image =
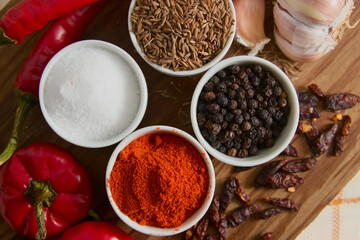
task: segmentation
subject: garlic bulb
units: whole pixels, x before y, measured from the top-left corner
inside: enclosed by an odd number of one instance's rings
[[[344,30],[349,27],[349,18],[354,6],[353,0],[279,0],[273,8],[275,24],[274,33],[276,42],[282,52],[291,59],[296,61],[305,62],[316,60],[326,54],[336,46]]]
[[[264,28],[265,8],[265,0],[233,0],[234,5],[236,14],[236,40],[240,43],[246,47],[250,48],[252,50],[247,54],[251,55],[255,55],[271,40],[265,36]]]

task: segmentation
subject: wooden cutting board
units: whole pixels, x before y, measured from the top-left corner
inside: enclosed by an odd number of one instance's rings
[[[228,239],[257,239],[262,234],[269,231],[273,232],[273,239],[293,240],[308,224],[312,222],[321,211],[360,169],[360,157],[359,153],[360,145],[360,127],[358,123],[360,116],[360,104],[350,110],[342,112],[351,116],[353,124],[350,135],[346,140],[344,154],[339,158],[332,157],[329,153],[320,157],[317,166],[309,172],[299,174],[305,178],[305,183],[297,188],[296,193],[290,193],[285,190],[278,190],[263,188],[256,189],[252,186],[254,179],[262,167],[258,167],[245,172],[235,173],[233,167],[213,159],[216,175],[216,192],[218,194],[226,179],[230,176],[237,176],[243,184],[245,189],[253,201],[263,202],[262,199],[269,196],[276,197],[288,197],[296,201],[300,207],[299,212],[288,212],[278,215],[267,220],[257,220],[253,218],[236,228],[229,230]],[[113,0],[108,5],[88,28],[83,39],[98,39],[110,42],[124,49],[135,59],[142,69],[148,83],[149,99],[146,114],[139,128],[151,125],[160,124],[178,127],[193,135],[191,125],[187,124],[189,111],[187,104],[200,77],[180,78],[170,77],[156,71],[147,65],[136,52],[130,40],[127,27],[127,15],[130,1],[117,1]],[[94,194],[92,207],[100,216],[102,220],[116,224],[137,239],[182,239],[182,234],[171,237],[163,237],[147,236],[133,230],[124,224],[116,215],[110,206],[106,196],[104,179],[107,162],[115,146],[98,149],[88,149],[75,146],[63,140],[52,131],[45,121],[37,104],[24,123],[20,147],[34,142],[45,141],[54,143],[71,151],[89,171],[91,175]],[[337,48],[317,62],[303,65],[302,71],[295,74],[294,85],[298,91],[304,90],[309,83],[315,82],[328,93],[349,92],[360,95],[360,26],[347,31]],[[14,93],[15,79],[24,61],[35,44],[40,32],[27,37],[21,45],[0,47],[0,149],[4,148],[10,135],[18,100]],[[6,240],[13,239],[25,239],[11,230],[1,218],[0,223],[0,239]],[[292,143],[296,146],[301,157],[310,156],[310,151],[303,136],[297,136]],[[266,31],[268,35],[272,36],[273,21],[271,15],[271,4],[267,4]],[[335,113],[323,113],[321,119],[316,122],[317,126],[325,126],[331,123],[330,119]],[[240,46],[234,43],[226,57],[245,53]],[[354,2],[358,7],[352,15],[352,22],[360,18],[359,0]],[[0,17],[10,7],[20,0],[12,0],[0,13]],[[160,95],[165,91],[176,99],[171,99]],[[233,209],[241,203],[234,201],[229,209]],[[179,108],[186,112],[179,117]]]

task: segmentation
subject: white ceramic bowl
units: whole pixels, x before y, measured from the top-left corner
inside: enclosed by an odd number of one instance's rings
[[[140,68],[130,55],[120,48],[110,43],[97,40],[84,40],[72,44],[59,51],[49,62],[43,72],[40,83],[39,92],[39,98],[41,110],[45,119],[51,128],[61,137],[69,142],[79,146],[93,148],[109,146],[118,142],[130,133],[134,131],[141,121],[145,113],[148,96],[147,87],[145,78]],[[48,106],[44,99],[45,86],[51,70],[58,61],[61,60],[64,55],[80,48],[96,48],[105,49],[114,53],[120,58],[126,68],[134,74],[134,80],[138,82],[139,90],[134,93],[140,96],[137,112],[135,108],[134,110],[135,116],[128,126],[125,127],[122,131],[117,133],[115,132],[112,137],[105,139],[84,139],[64,130],[60,127],[58,125],[50,115],[48,111]]]
[[[215,186],[215,175],[213,166],[210,157],[196,139],[187,133],[177,128],[166,126],[150,126],[137,130],[122,140],[113,152],[107,165],[105,182],[107,195],[113,209],[122,221],[132,228],[144,234],[160,236],[168,236],[177,234],[187,230],[201,219],[207,211],[211,203],[214,194]],[[160,228],[138,224],[120,211],[113,199],[108,180],[118,155],[127,145],[137,138],[152,133],[169,133],[183,138],[193,145],[200,153],[207,167],[209,178],[209,185],[207,195],[203,204],[194,214],[178,227],[174,228]]]
[[[191,110],[190,108],[192,126],[196,136],[200,142],[209,153],[217,159],[227,164],[235,166],[243,166],[243,167],[259,165],[269,161],[279,155],[291,141],[295,133],[298,124],[299,114],[299,106],[296,91],[290,80],[284,72],[275,65],[268,61],[261,58],[249,56],[237,56],[235,57],[229,58],[220,62],[206,72],[200,80],[194,92],[191,103]],[[206,82],[219,71],[227,67],[235,64],[244,66],[251,65],[260,65],[265,70],[272,72],[275,79],[278,79],[287,95],[287,100],[290,107],[290,112],[286,126],[282,130],[280,136],[276,139],[273,147],[259,150],[259,151],[256,155],[247,157],[245,158],[231,157],[216,150],[205,140],[200,131],[197,121],[197,107],[199,96]]]
[[[179,71],[175,71],[165,68],[163,68],[159,65],[153,63],[147,60],[137,40],[136,36],[133,31],[131,20],[131,14],[135,6],[136,0],[132,0],[129,10],[128,15],[128,27],[131,40],[135,48],[139,54],[144,60],[146,62],[152,67],[157,70],[165,74],[177,77],[184,77],[196,75],[200,73],[204,72],[217,63],[223,58],[229,49],[233,41],[235,35],[236,29],[236,19],[234,6],[232,0],[229,0],[229,2],[232,12],[234,18],[234,22],[233,31],[228,40],[222,51],[209,62],[201,67],[193,70]]]

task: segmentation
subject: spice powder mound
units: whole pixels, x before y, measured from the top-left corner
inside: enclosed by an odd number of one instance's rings
[[[182,138],[171,134],[161,133],[145,135],[136,139],[120,152],[112,170],[109,181],[112,196],[120,211],[139,224],[164,228],[171,228],[178,227],[197,211],[203,203],[207,193],[209,182],[209,178],[206,166],[200,154],[192,145]]]
[[[230,5],[229,0],[211,0],[207,1],[197,0],[137,0],[133,11],[131,15],[132,30],[136,36],[138,42],[147,60],[162,67],[176,71],[190,70],[198,68],[211,61],[215,56],[219,54],[232,34],[235,22]]]

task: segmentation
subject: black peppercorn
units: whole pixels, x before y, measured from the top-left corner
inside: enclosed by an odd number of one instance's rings
[[[212,115],[212,121],[216,123],[222,123],[223,121],[223,115],[220,113],[216,113]]]
[[[245,97],[245,90],[244,89],[240,89],[240,91],[239,89],[236,95],[236,100],[240,101],[244,99],[245,99],[246,95]]]
[[[215,85],[212,81],[208,81],[206,84],[205,82],[204,89],[206,92],[213,92],[214,91],[214,87]]]
[[[228,155],[232,157],[235,157],[237,155],[237,151],[236,148],[230,148],[228,151]]]
[[[269,114],[268,111],[267,111],[264,109],[260,109],[257,111],[257,115],[260,119],[264,119],[263,120],[268,118]]]
[[[283,118],[284,114],[280,111],[277,111],[275,115],[275,119],[278,121]]]
[[[238,157],[243,158],[247,157],[248,155],[248,151],[245,149],[240,149],[238,153]]]
[[[240,71],[238,75],[238,78],[241,80],[245,79],[247,76],[246,72],[244,71]]]
[[[261,83],[261,81],[259,77],[255,76],[251,79],[252,86],[253,85],[255,87],[259,86]]]
[[[265,79],[265,84],[269,85],[270,87],[274,87],[276,84],[276,82],[274,78],[273,77],[269,77]]]
[[[233,110],[237,108],[237,104],[238,105],[236,100],[230,100],[227,107],[228,107],[229,110]]]
[[[254,66],[254,70],[257,74],[258,73],[262,72],[262,67],[260,65],[256,65]]]
[[[227,88],[225,83],[224,82],[220,82],[220,83],[216,85],[216,90],[219,92],[226,92]]]
[[[249,131],[251,128],[251,123],[247,121],[243,122],[241,125],[241,129],[244,131]]]
[[[255,99],[251,99],[249,100],[247,106],[248,104],[249,108],[255,108],[253,109],[258,108],[258,101],[255,100]]]
[[[209,111],[209,112],[215,114],[213,113],[218,113],[220,110],[220,106],[218,104],[214,103],[211,104],[206,106],[206,110]]]
[[[233,131],[228,131],[230,130],[226,131],[225,136],[224,135],[226,142],[227,142],[232,140],[235,136],[235,132]]]
[[[208,138],[208,141],[212,143],[215,141],[216,141],[216,137],[217,136],[213,135],[210,134]]]
[[[242,114],[242,111],[239,109],[234,109],[232,112],[232,113],[234,116],[238,116]]]
[[[197,112],[204,112],[206,108],[206,104],[201,102],[199,102],[197,106]]]
[[[255,93],[254,89],[252,88],[248,88],[246,91],[246,97],[249,99],[253,98],[253,97]]]
[[[232,74],[238,74],[240,70],[240,66],[238,65],[233,65],[228,68]]]
[[[225,120],[230,122],[231,121],[234,119],[234,115],[230,113],[227,113],[225,116]]]
[[[243,122],[244,118],[241,114],[240,116],[237,116],[234,121],[235,123],[239,125]]]
[[[265,143],[267,145],[265,146],[269,148],[273,146],[274,146],[275,141],[274,140],[273,138],[268,138],[270,139],[267,139]]]
[[[225,70],[221,70],[217,72],[216,75],[220,78],[225,78],[226,77],[226,73]]]
[[[235,123],[231,123],[229,126],[229,128],[230,130],[235,132],[239,129],[239,125]]]
[[[223,121],[221,124],[221,130],[223,130],[227,129],[228,125],[228,122],[227,121]]]
[[[227,95],[228,98],[231,99],[235,99],[236,97],[236,91],[234,90],[229,90],[228,94]]]
[[[284,98],[280,97],[278,100],[278,105],[283,108],[284,107],[287,105],[287,100]]]
[[[251,117],[249,113],[245,112],[244,111],[243,116],[245,121],[249,121]]]
[[[221,145],[217,150],[222,153],[225,153],[227,149],[226,148],[225,146]]]
[[[239,80],[235,77],[237,76],[231,75],[229,77],[228,75],[228,79],[231,83],[235,83]]]
[[[252,139],[250,138],[245,138],[243,142],[243,148],[248,149],[250,148],[252,143]]]
[[[265,89],[264,91],[264,95],[267,97],[271,97],[272,95],[272,89]]]
[[[257,111],[253,108],[251,108],[247,110],[247,112],[250,116],[251,117],[255,116],[256,112]]]
[[[214,83],[216,85],[220,83],[220,78],[218,76],[214,75],[214,76],[210,78],[210,81]]]
[[[207,92],[205,95],[205,100],[208,102],[213,102],[216,98],[216,96],[214,92]]]
[[[211,145],[213,148],[218,149],[221,145],[220,141],[217,141],[217,140],[213,142],[212,141]]]
[[[268,116],[265,121],[265,126],[269,128],[273,123],[273,120],[271,116]]]
[[[275,87],[274,85],[273,91],[274,95],[278,97],[280,96],[282,92],[282,88],[280,86],[276,85]]]
[[[200,127],[204,125],[206,123],[206,119],[204,114],[202,113],[197,113],[197,120],[198,124]]]
[[[270,97],[270,99],[268,101],[270,106],[275,107],[278,105],[278,102],[275,97]]]
[[[252,125],[252,126],[256,127],[260,125],[260,122],[258,118],[256,117],[252,117],[250,120],[250,121]]]
[[[234,141],[232,140],[230,141],[225,142],[225,145],[228,149],[233,147],[234,145]]]
[[[261,101],[261,106],[259,107],[266,108],[267,108],[268,104],[268,102],[267,101],[263,101],[262,103]]]
[[[221,107],[226,107],[228,104],[228,98],[226,96],[222,95],[218,97],[217,102]]]
[[[222,108],[220,111],[220,112],[222,115],[226,115],[227,111],[225,108]]]
[[[251,156],[253,156],[257,154],[258,150],[259,149],[255,146],[254,146],[250,147],[250,148],[248,152],[248,155]]]
[[[221,125],[214,123],[212,123],[210,127],[209,126],[208,130],[210,133],[212,135],[216,136],[221,130]]]
[[[264,99],[263,95],[259,94],[256,94],[255,96],[256,100],[260,102],[264,101]]]
[[[266,108],[268,112],[271,116],[275,116],[276,112],[276,111],[275,107],[272,107],[270,106]]]

